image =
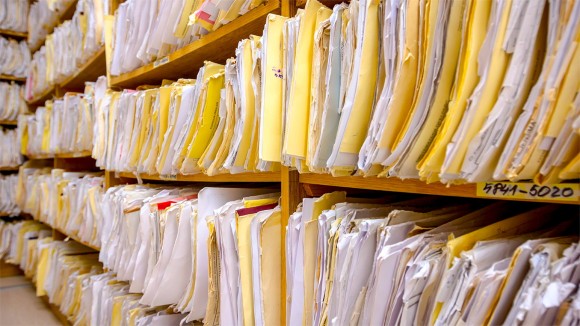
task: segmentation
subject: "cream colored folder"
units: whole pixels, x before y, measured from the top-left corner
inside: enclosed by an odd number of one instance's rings
[[[468,4],[470,11],[468,18],[468,29],[463,35],[461,43],[462,47],[458,69],[444,119],[438,132],[427,150],[418,162],[419,174],[420,178],[428,182],[439,181],[439,173],[445,156],[445,152],[447,144],[451,139],[462,117],[467,104],[467,99],[471,94],[479,80],[478,71],[478,55],[486,34],[485,31],[490,15],[491,1],[480,0],[476,0]]]
[[[263,52],[266,56],[262,58],[262,83],[260,127],[259,148],[259,159],[264,161],[273,162],[281,162],[282,133],[282,90],[284,78],[283,69],[282,43],[283,41],[282,32],[284,25],[288,18],[272,14],[269,14],[264,28],[263,43]]]
[[[397,147],[391,156],[394,156],[393,165],[389,171],[390,175],[397,176],[401,178],[419,178],[417,164],[431,144],[431,142],[439,131],[440,123],[445,116],[448,105],[449,95],[454,85],[454,78],[457,74],[463,29],[467,27],[463,23],[469,16],[470,5],[465,6],[463,1],[453,1],[450,6],[447,24],[447,31],[444,40],[443,57],[437,82],[436,89],[427,87],[423,91],[431,94],[421,94],[421,100],[416,103],[419,108],[429,112],[416,112],[417,115],[422,115],[424,120],[420,122],[422,116],[413,116],[413,120],[409,121],[408,128],[399,134],[400,140],[398,147],[403,148],[399,152]]]
[[[403,42],[406,55],[397,57],[397,72],[393,88],[393,95],[389,102],[387,117],[384,123],[385,127],[379,138],[377,148],[377,152],[372,163],[379,164],[390,155],[394,145],[397,134],[402,128],[409,110],[412,105],[417,82],[420,81],[418,77],[423,66],[419,66],[420,52],[424,51],[419,47],[421,27],[421,22],[427,20],[426,14],[421,15],[421,10],[424,10],[422,2],[414,0],[409,0],[405,9],[406,17]]]
[[[198,106],[198,118],[195,122],[195,133],[189,145],[188,151],[180,171],[184,174],[190,174],[200,172],[198,165],[199,158],[201,157],[208,145],[217,127],[219,119],[219,113],[220,91],[224,84],[224,66],[206,61],[205,65],[204,88],[202,88],[202,99],[205,101]]]
[[[505,51],[503,47],[507,30],[508,19],[510,15],[510,9],[512,5],[512,0],[507,0],[500,5],[496,10],[501,13],[494,23],[498,25],[494,35],[488,35],[494,40],[487,69],[482,76],[480,82],[469,99],[467,108],[461,122],[452,139],[447,146],[445,158],[439,178],[448,182],[460,181],[460,171],[468,145],[475,135],[480,129],[486,117],[496,100],[501,86],[497,81],[503,79],[508,64],[510,59],[510,54]]]
[[[332,153],[328,161],[329,166],[333,175],[348,175],[355,169],[360,149],[364,141],[373,107],[377,84],[379,57],[379,0],[368,0],[365,8],[359,8],[360,12],[358,19],[363,20],[356,33],[357,38],[352,79],[350,80],[345,101],[341,109],[341,116],[338,130]]]
[[[294,62],[298,63],[294,67],[294,68],[287,112],[283,152],[284,154],[298,158],[305,158],[307,151],[307,131],[310,101],[311,79],[314,33],[317,25],[317,21],[323,20],[321,15],[327,16],[324,19],[329,17],[332,11],[324,6],[319,2],[315,0],[309,0],[306,5],[306,8],[300,24],[300,28]]]

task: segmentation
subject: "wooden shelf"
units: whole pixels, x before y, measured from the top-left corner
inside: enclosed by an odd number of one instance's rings
[[[12,217],[19,216],[19,214],[13,214],[5,212],[0,212],[0,217]]]
[[[26,81],[26,77],[18,77],[9,75],[1,74],[0,75],[0,80],[7,81],[25,82]]]
[[[71,20],[76,10],[78,0],[74,0],[65,8],[59,16],[60,23],[61,23],[67,20]],[[51,30],[51,32],[49,34],[53,32]]]
[[[30,160],[36,160],[53,159],[54,157],[54,155],[52,154],[40,154],[36,155],[24,155]]]
[[[102,47],[83,65],[79,68],[75,74],[69,77],[59,84],[60,88],[66,91],[84,91],[86,81],[96,81],[98,77],[106,74],[106,66],[105,49],[106,48]]]
[[[164,57],[130,72],[110,77],[110,85],[114,87],[131,88],[148,84],[160,84],[163,79],[174,79],[191,77],[195,78],[197,72],[203,65],[205,61],[212,61],[218,63],[224,63],[229,58],[235,55],[235,50],[239,41],[252,35],[262,35],[267,16],[269,13],[281,14],[281,5],[280,0],[268,0],[266,3],[237,18],[233,21],[204,36],[200,39]]]
[[[27,99],[27,103],[30,105],[37,106],[43,106],[47,100],[51,99],[53,95],[55,92],[55,88],[56,87],[52,86],[51,87],[43,92],[43,93],[29,101]]]
[[[351,1],[337,0],[318,0],[319,2],[328,7],[332,10],[333,6],[339,4],[343,2],[348,3]],[[305,7],[307,0],[296,0],[296,7]]]
[[[92,155],[92,151],[81,151],[83,152],[68,153],[64,153],[56,154],[55,157],[58,158],[74,158],[89,157]]]
[[[57,227],[53,227],[53,226],[43,221],[38,220],[38,219],[33,217],[33,221],[34,220],[56,231],[65,237],[67,237],[75,241],[76,242],[81,244],[87,247],[100,252],[100,248],[83,241],[81,239],[74,235],[69,234],[63,230]]]
[[[11,126],[17,126],[17,120],[0,120],[0,125]]]
[[[19,171],[19,166],[14,166],[16,167],[0,167],[0,171],[5,172],[12,172]]]
[[[164,178],[158,175],[141,174],[140,176],[142,180],[157,181],[170,181],[193,182],[220,182],[224,183],[231,182],[281,182],[281,176],[280,172],[264,172],[262,173],[251,173],[229,174],[223,174],[214,176],[210,176],[202,174],[186,175],[178,175],[174,178]],[[127,178],[136,179],[137,177],[132,172],[119,172],[118,175],[122,178]]]
[[[301,184],[307,184],[360,189],[419,194],[428,195],[450,196],[454,197],[494,199],[533,202],[568,204],[579,204],[578,201],[567,202],[545,199],[539,200],[529,199],[491,197],[482,197],[477,195],[477,184],[452,185],[448,186],[438,182],[428,184],[422,181],[414,179],[409,179],[403,180],[396,178],[363,177],[359,176],[340,177],[336,177],[326,174],[302,174],[298,177]]]
[[[30,159],[47,159],[60,158],[62,159],[79,158],[91,157],[92,153],[91,151],[84,151],[80,152],[69,153],[49,154],[29,155],[25,155]]]
[[[19,32],[7,30],[0,29],[0,35],[18,39],[22,39],[27,38],[28,34],[29,33],[23,32]]]
[[[100,247],[95,246],[81,240],[81,239],[74,235],[69,234],[63,230],[59,228],[54,228],[54,229],[62,234],[67,237],[87,247],[97,251],[100,251]]]

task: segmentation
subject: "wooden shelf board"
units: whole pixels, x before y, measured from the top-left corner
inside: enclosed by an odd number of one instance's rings
[[[30,159],[40,159],[67,158],[80,158],[89,157],[93,154],[92,153],[91,151],[84,151],[80,152],[70,153],[49,154],[29,155],[25,155]]]
[[[73,90],[84,91],[86,81],[95,81],[99,77],[106,74],[106,66],[105,49],[106,48],[102,47],[83,65],[79,68],[75,74],[69,77],[59,84],[61,88],[67,91]]]
[[[457,197],[519,201],[567,204],[580,204],[577,202],[566,202],[543,199],[540,201],[531,199],[497,198],[483,197],[477,196],[476,188],[476,184],[451,185],[449,186],[437,182],[428,184],[422,181],[414,179],[408,179],[368,177],[356,176],[340,177],[336,177],[326,174],[301,174],[299,178],[300,182],[304,184],[309,184],[329,186],[371,190],[410,193],[428,195],[433,195]]]
[[[0,171],[12,172],[19,171],[19,166],[16,166],[12,167],[0,167]]]
[[[100,248],[83,241],[81,239],[74,235],[69,234],[63,230],[57,227],[55,227],[51,225],[44,221],[40,221],[39,219],[33,217],[34,220],[45,225],[50,228],[58,232],[64,236],[74,240],[74,241],[94,250],[99,251],[100,251]]]
[[[0,74],[0,80],[11,81],[21,82],[25,82],[26,81],[26,77],[18,77],[10,75]]]
[[[69,234],[63,230],[59,228],[53,228],[57,231],[61,233],[65,236],[87,247],[97,251],[100,251],[100,247],[95,246],[81,240],[81,239],[74,235]]]
[[[268,13],[280,14],[281,10],[280,0],[269,0],[264,4],[237,18],[233,21],[204,36],[200,39],[162,58],[127,73],[111,77],[110,82],[112,87],[134,88],[141,85],[152,84],[150,85],[160,84],[163,79],[195,78],[197,72],[203,65],[205,60],[223,64],[229,58],[235,55],[235,50],[239,41],[252,35],[262,35]]]
[[[38,155],[26,155],[27,158],[31,160],[36,160],[53,159],[54,157],[54,155],[50,154],[40,154]]]
[[[89,157],[92,155],[92,151],[84,151],[80,152],[68,153],[64,153],[56,154],[55,157],[58,158],[74,158]]]
[[[23,275],[23,271],[17,265],[6,262],[4,259],[0,259],[0,278],[15,276]]]
[[[0,120],[0,125],[4,125],[15,126],[17,125],[17,120]]]
[[[343,2],[348,3],[351,1],[337,0],[317,0],[321,3],[331,9],[334,7],[332,6],[339,4]],[[299,7],[305,7],[307,0],[296,0],[296,6]]]
[[[59,16],[60,23],[61,23],[67,20],[71,20],[76,10],[78,0],[74,0],[65,8]]]
[[[29,101],[27,99],[27,103],[30,105],[39,106],[43,106],[45,103],[45,101],[50,99],[55,92],[55,86],[51,86],[51,87],[43,92],[43,93]]]
[[[20,32],[7,30],[0,29],[0,35],[15,38],[22,39],[27,38],[28,34],[29,33],[24,32]]]
[[[176,178],[164,178],[156,174],[155,175],[143,174],[140,175],[141,179],[153,181],[169,181],[192,182],[221,182],[225,183],[230,182],[281,182],[281,176],[280,172],[264,172],[262,173],[251,173],[229,174],[223,174],[214,176],[210,176],[202,174],[188,175],[177,175]],[[137,178],[132,172],[119,172],[119,177],[126,178],[131,178],[133,179]]]

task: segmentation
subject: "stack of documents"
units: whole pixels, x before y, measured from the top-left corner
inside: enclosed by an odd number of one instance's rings
[[[33,216],[39,215],[40,205],[38,198],[41,195],[38,186],[41,178],[49,178],[52,165],[49,167],[36,167],[32,166],[33,162],[31,161],[26,161],[20,168],[18,175],[18,183],[16,191],[16,202],[19,208],[24,212],[32,215]]]
[[[91,275],[86,278],[85,287],[86,291],[81,292],[80,303],[80,311],[76,318],[77,323],[85,325],[95,326],[104,325],[126,325],[130,326],[139,325],[152,325],[156,326],[173,325],[179,325],[185,315],[176,313],[170,308],[166,306],[156,307],[151,307],[138,303],[143,295],[129,292],[129,284],[126,282],[121,282],[116,279],[115,274],[111,272],[101,274]],[[193,325],[190,323],[184,323],[181,325]]]
[[[35,240],[39,238],[43,238],[52,234],[51,229],[47,226],[39,222],[28,220],[18,222],[11,224],[9,228],[10,234],[8,237],[10,241],[6,257],[6,261],[13,264],[21,266],[24,270],[30,252],[29,248],[35,245]],[[4,240],[5,234],[3,234],[3,242]]]
[[[47,70],[47,65],[46,46],[42,46],[40,49],[33,54],[32,59],[30,63],[30,67],[27,71],[27,76],[25,90],[25,100],[31,101],[38,97],[45,92],[51,88],[54,84],[49,83],[48,79]]]
[[[26,103],[24,99],[24,88],[17,84],[13,82],[12,83],[0,82],[0,96],[3,100],[0,106],[0,120],[9,121],[16,121],[19,114],[24,114],[28,112],[28,108]]]
[[[87,310],[86,300],[83,301],[88,289],[93,289],[87,285],[91,277],[96,276],[102,273],[102,267],[98,261],[98,254],[91,249],[72,241],[67,242],[55,241],[52,237],[52,230],[40,223],[33,221],[25,221],[8,223],[0,220],[0,256],[7,256],[8,261],[18,265],[36,285],[36,295],[41,296],[47,295],[51,303],[59,307],[60,311],[71,321],[85,325],[91,314],[90,303]]]
[[[228,60],[225,66],[208,62],[201,68],[196,79],[184,79],[173,82],[167,81],[160,87],[143,86],[135,90],[116,92],[107,89],[106,77],[101,77],[96,81],[94,98],[95,118],[93,155],[99,167],[109,170],[153,174],[169,177],[181,174],[204,173],[208,175],[264,171],[279,171],[281,139],[281,78],[270,76],[270,68],[265,77],[259,75],[266,70],[260,64],[270,63],[275,68],[276,62],[260,60],[261,38],[255,37],[240,41],[237,51],[237,57]],[[282,16],[270,16],[272,26],[277,26],[280,35]],[[266,80],[263,88],[261,80]]]
[[[310,0],[298,15],[284,22],[282,47],[284,79],[282,126],[283,134],[282,157],[284,164],[305,172],[328,173],[335,175],[393,176],[451,183],[530,179],[540,183],[554,183],[564,179],[574,179],[580,176],[577,132],[579,75],[576,70],[580,57],[576,37],[580,28],[580,3],[574,2],[463,1],[457,0],[426,2],[417,0],[380,2],[369,0],[357,0],[335,6],[332,10],[315,0]]]
[[[12,236],[12,228],[16,227],[20,221],[17,220],[13,221],[6,219],[0,219],[0,259],[4,259],[10,251],[10,246],[13,245]]]
[[[20,214],[20,209],[17,204],[16,199],[16,191],[18,184],[18,174],[12,174],[10,175],[4,175],[0,176],[0,212],[2,215],[17,216]]]
[[[53,241],[52,234],[52,230],[49,229],[42,225],[41,225],[39,230],[31,233],[28,231],[25,233],[20,232],[17,236],[23,239],[22,246],[22,256],[19,267],[24,271],[25,276],[32,280],[32,282],[36,282],[36,278],[37,268],[40,256],[38,250],[40,245],[46,243]]]
[[[21,143],[19,135],[19,131],[16,129],[6,129],[0,128],[0,167],[17,167],[23,163],[23,157],[20,152],[21,147]]]
[[[98,261],[98,254],[93,250],[73,241],[64,242],[62,241],[54,241],[50,238],[37,240],[35,252],[37,257],[35,268],[35,281],[38,296],[47,295],[50,303],[58,306],[60,311],[70,320],[78,320],[81,310],[81,296],[86,287],[89,277],[102,273],[102,267]]]
[[[29,11],[29,0],[2,0],[0,3],[0,29],[5,30],[17,32],[27,32],[27,26]]]
[[[559,206],[517,205],[510,203],[498,203],[487,206],[477,202],[458,205],[446,200],[429,198],[393,199],[381,202],[346,198],[345,192],[334,192],[315,198],[304,199],[298,211],[291,215],[286,232],[287,324],[383,325],[461,325],[506,324],[554,325],[559,317],[577,318],[577,294],[580,277],[577,272],[580,266],[577,210]]]
[[[46,57],[47,67],[46,69],[47,79],[50,84],[60,83],[77,72],[79,68],[91,58],[98,50],[102,48],[104,43],[103,30],[103,18],[105,14],[102,0],[79,0],[76,7],[76,10],[71,20],[66,21],[55,29],[53,33],[46,38]]]
[[[31,4],[28,19],[28,44],[31,49],[37,49],[43,44],[49,32],[53,30],[54,27],[58,25],[62,12],[68,8],[75,0],[40,0]]]
[[[34,155],[73,154],[92,150],[93,132],[93,83],[87,83],[84,94],[74,93],[66,93],[62,99],[46,101],[45,106],[37,108],[34,115],[20,115],[18,121],[19,129],[22,136],[23,155]]]
[[[165,56],[213,31],[262,4],[265,0],[158,0],[128,0],[121,4],[115,13],[113,30],[112,57],[110,61],[110,73],[115,76],[135,69],[143,65]]]
[[[271,193],[271,189],[229,188],[213,188],[193,189],[130,185],[109,188],[103,197],[98,226],[101,237],[100,260],[107,269],[116,273],[117,280],[129,282],[123,289],[123,294],[133,294],[126,304],[150,311],[160,312],[165,305],[172,305],[175,311],[183,315],[184,322],[204,320],[213,325],[276,324],[280,321],[281,253],[281,216],[278,204],[279,193]],[[126,313],[121,318],[131,318]]]
[[[0,57],[0,74],[21,78],[27,76],[28,70],[30,64],[31,58],[30,52],[25,41],[21,41],[19,42],[13,39],[7,39],[3,37],[0,37],[0,53],[3,53]]]
[[[97,225],[98,221],[96,218],[99,213],[100,209],[101,198],[103,194],[104,178],[101,176],[77,174],[63,171],[55,168],[52,172],[53,178],[47,186],[50,191],[60,192],[62,196],[50,196],[49,208],[55,207],[56,211],[51,213],[46,222],[52,226],[61,230],[66,234],[76,236],[84,242],[95,246],[99,246],[100,242]]]
[[[75,235],[81,230],[85,230],[90,224],[92,232],[92,218],[96,212],[98,202],[91,203],[86,201],[94,198],[89,196],[91,191],[102,190],[103,178],[95,175],[82,172],[68,172],[61,169],[42,169],[30,168],[24,164],[19,175],[19,193],[17,192],[18,201],[23,211],[30,214],[37,220]],[[93,239],[97,236],[86,234],[87,238]]]

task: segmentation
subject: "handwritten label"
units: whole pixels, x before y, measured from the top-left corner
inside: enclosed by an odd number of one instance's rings
[[[540,201],[544,200],[549,201],[554,201],[573,202],[578,201],[579,193],[579,185],[571,183],[562,184],[546,185],[543,186],[532,183],[491,182],[481,182],[477,184],[477,196],[482,197],[522,199],[535,200]]]
[[[154,68],[158,68],[157,67],[165,64],[169,62],[169,57],[165,56],[167,57],[164,57],[160,59],[155,61],[154,64]]]

